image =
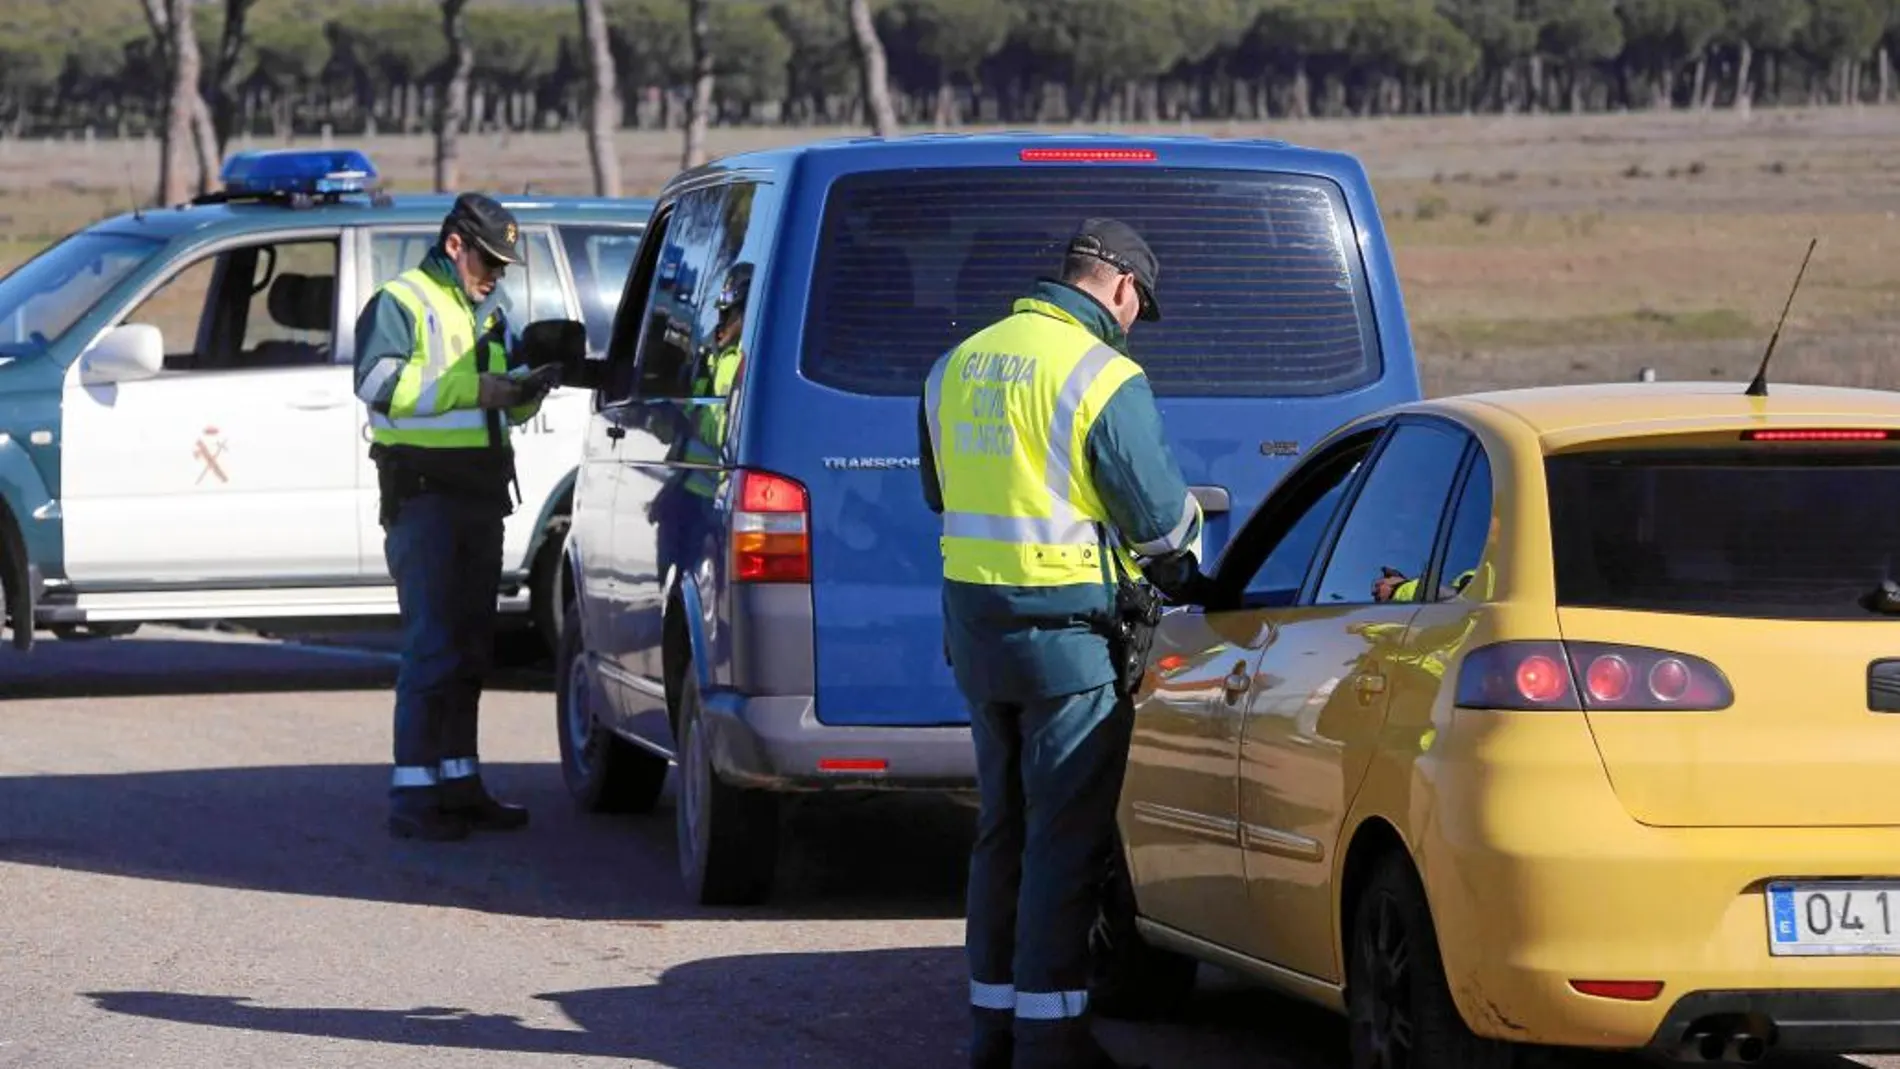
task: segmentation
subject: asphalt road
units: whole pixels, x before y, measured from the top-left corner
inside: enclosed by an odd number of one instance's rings
[[[965,1064],[960,896],[970,814],[951,804],[892,799],[806,807],[795,814],[780,895],[765,909],[711,912],[685,903],[676,876],[670,795],[650,817],[602,818],[575,813],[561,790],[546,678],[519,670],[485,699],[482,739],[486,772],[497,792],[532,806],[530,831],[454,844],[398,844],[382,830],[393,662],[386,653],[301,648],[214,633],[147,630],[131,640],[45,644],[30,655],[0,654],[0,1067],[414,1066],[507,1067],[607,1064],[695,1069],[958,1069]],[[1103,1038],[1121,1059],[1162,1069],[1342,1069],[1344,1030],[1335,1019],[1210,973],[1187,1015],[1163,1025],[1104,1024]],[[1564,1058],[1564,1065],[1632,1066],[1634,1059]],[[1851,1066],[1826,1058],[1774,1065]]]

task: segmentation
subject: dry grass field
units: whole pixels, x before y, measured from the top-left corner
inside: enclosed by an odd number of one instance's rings
[[[1633,377],[1650,366],[1663,378],[1745,379],[1751,374],[1810,237],[1821,239],[1776,357],[1778,379],[1900,388],[1900,108],[1758,111],[1748,120],[1725,112],[1582,116],[1469,117],[1173,127],[1164,131],[1239,137],[1269,136],[1358,154],[1371,172],[1393,242],[1428,392]],[[0,270],[68,230],[128,206],[132,188],[145,195],[157,170],[154,144],[71,141],[0,143]],[[580,133],[468,138],[464,146],[465,185],[506,191],[588,192],[590,179]],[[619,142],[629,194],[651,192],[676,168],[679,142],[673,134],[625,133]],[[397,189],[424,189],[429,183],[431,143],[427,138],[377,138],[362,142]],[[714,130],[714,153],[835,135],[839,130]]]

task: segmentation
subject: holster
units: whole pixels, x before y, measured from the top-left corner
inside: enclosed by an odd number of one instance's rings
[[[370,445],[369,456],[377,466],[379,491],[379,525],[386,529],[394,523],[404,501],[425,492],[428,483],[419,472],[409,465],[405,464],[384,445],[378,443]]]
[[[1162,616],[1162,600],[1158,592],[1148,584],[1120,577],[1115,584],[1112,625],[1109,635],[1110,656],[1117,672],[1117,693],[1124,698],[1133,696],[1145,672],[1155,633]]]
[[[1111,608],[1107,618],[1098,618],[1097,628],[1107,638],[1111,660],[1116,674],[1116,692],[1122,698],[1132,697],[1145,672],[1155,633],[1162,616],[1163,601],[1161,595],[1152,585],[1123,574],[1106,533],[1098,523],[1097,529],[1101,539],[1104,578],[1110,582]]]
[[[379,524],[386,529],[394,523],[405,501],[426,493],[446,493],[476,501],[488,501],[504,515],[510,511],[519,495],[510,452],[493,450],[418,451],[372,443],[368,454],[378,469],[379,495]],[[514,499],[510,499],[510,487],[515,489]],[[457,455],[430,456],[444,452]]]

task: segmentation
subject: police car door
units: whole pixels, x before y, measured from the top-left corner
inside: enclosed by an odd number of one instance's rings
[[[355,575],[359,551],[354,512],[357,440],[350,359],[353,316],[338,321],[336,296],[354,282],[335,227],[307,227],[229,239],[199,250],[135,295],[117,322],[158,327],[166,358],[158,375],[115,382],[88,381],[87,360],[76,361],[64,388],[63,474],[67,572],[76,583],[118,589],[213,588],[267,580],[274,584],[333,581]],[[259,600],[260,592],[232,592],[231,599]]]

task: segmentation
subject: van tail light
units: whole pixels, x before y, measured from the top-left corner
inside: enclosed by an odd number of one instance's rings
[[[1585,642],[1511,641],[1477,648],[1464,658],[1458,675],[1456,701],[1460,707],[1505,710],[1667,711],[1714,711],[1731,707],[1735,697],[1726,676],[1710,662],[1692,655],[1630,645]]]
[[[779,475],[744,469],[738,472],[734,507],[731,519],[734,581],[748,583],[810,583],[809,498],[803,485]]]

